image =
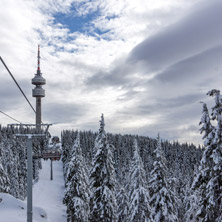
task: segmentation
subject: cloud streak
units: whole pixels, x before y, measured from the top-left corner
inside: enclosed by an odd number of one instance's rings
[[[143,61],[147,67],[151,70],[160,70],[173,64],[199,53],[208,49],[216,46],[222,43],[222,38],[221,40],[222,32],[221,26],[222,12],[222,2],[217,0],[208,3],[204,2],[195,6],[200,9],[193,10],[184,18],[179,22],[171,26],[151,37],[145,40],[134,48],[131,53],[128,59],[129,63],[135,63]]]

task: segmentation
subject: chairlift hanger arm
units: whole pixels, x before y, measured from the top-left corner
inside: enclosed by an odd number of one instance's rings
[[[41,126],[45,126],[46,128],[45,132],[38,134],[40,133],[26,134],[19,134],[21,133],[16,134],[16,136],[25,137],[31,138],[32,136],[39,137],[47,136],[49,127],[50,126],[53,124],[41,124]],[[6,126],[11,127],[31,127],[35,128],[36,126],[36,124],[9,124]]]
[[[34,127],[36,126],[36,124],[20,124],[14,123],[16,124],[8,124],[8,126],[24,126],[29,127],[27,126]],[[41,124],[41,126],[46,126],[48,130],[49,126],[53,125],[51,124]]]
[[[30,139],[33,137],[44,137],[47,135],[43,134],[15,134],[16,137],[26,137]]]

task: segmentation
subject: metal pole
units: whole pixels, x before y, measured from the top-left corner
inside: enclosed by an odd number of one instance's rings
[[[27,222],[32,222],[33,215],[32,206],[32,187],[33,173],[33,169],[32,144],[32,137],[44,137],[47,135],[45,134],[14,134],[18,137],[26,137],[27,139]],[[37,125],[35,124],[8,124],[8,126],[23,126],[32,127]],[[48,130],[50,124],[40,124],[42,125],[46,125]],[[44,132],[47,133],[47,132],[48,131]]]
[[[51,159],[51,171],[50,180],[53,180],[53,166],[52,161],[53,163],[52,157]]]
[[[33,216],[32,207],[32,187],[33,171],[32,154],[32,138],[30,134],[27,139],[27,222],[32,222],[32,214]]]
[[[36,128],[40,134],[41,124],[41,97],[36,97]]]
[[[26,137],[27,139],[27,222],[32,222],[33,213],[32,208],[32,187],[33,173],[33,169],[32,144],[32,137],[42,137],[47,135],[45,134],[14,134],[18,137]],[[32,127],[37,125],[35,124],[8,124],[8,126],[23,126]],[[46,125],[48,130],[50,124],[40,124],[42,125]]]

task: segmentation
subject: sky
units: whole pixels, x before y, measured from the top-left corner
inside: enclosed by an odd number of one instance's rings
[[[81,0],[0,0],[0,54],[35,108],[35,100],[32,96],[31,78],[33,78],[37,68],[37,45],[41,46],[41,71],[47,83],[44,87],[46,91],[46,97],[42,99],[43,122],[53,124],[50,130],[52,135],[59,135],[61,131],[67,129],[90,130],[97,131],[99,127],[99,120],[102,112],[105,116],[106,131],[113,133],[134,134],[156,137],[159,131],[161,137],[165,139],[198,144],[202,143],[198,125],[201,117],[202,107],[201,101],[208,103],[210,109],[212,104],[211,99],[206,96],[207,91],[215,88],[221,90],[222,72],[222,0],[216,0]],[[35,123],[34,113],[2,65],[0,63],[0,110],[15,118],[23,123]],[[14,121],[0,114],[0,124],[5,125]]]

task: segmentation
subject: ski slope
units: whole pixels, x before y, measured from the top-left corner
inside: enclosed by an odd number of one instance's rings
[[[66,222],[66,209],[65,204],[64,206],[62,202],[64,193],[64,183],[62,166],[62,162],[60,161],[53,161],[53,180],[50,180],[50,160],[46,161],[42,160],[42,169],[40,170],[39,181],[34,185],[33,194],[33,205],[36,206],[43,208],[46,212],[47,216],[47,222]]]
[[[22,200],[17,199],[10,195],[6,193],[0,193],[0,221],[3,222],[23,222],[27,221],[27,206],[25,201],[20,201]],[[48,222],[46,212],[41,208],[37,207],[33,207],[33,222]]]
[[[66,208],[62,202],[64,191],[64,183],[62,167],[62,161],[53,161],[53,181],[50,180],[50,160],[46,161],[42,161],[42,168],[40,171],[39,180],[33,187],[33,222],[66,222]],[[27,205],[26,201],[19,200],[8,194],[0,193],[0,222],[23,222],[27,221]]]

